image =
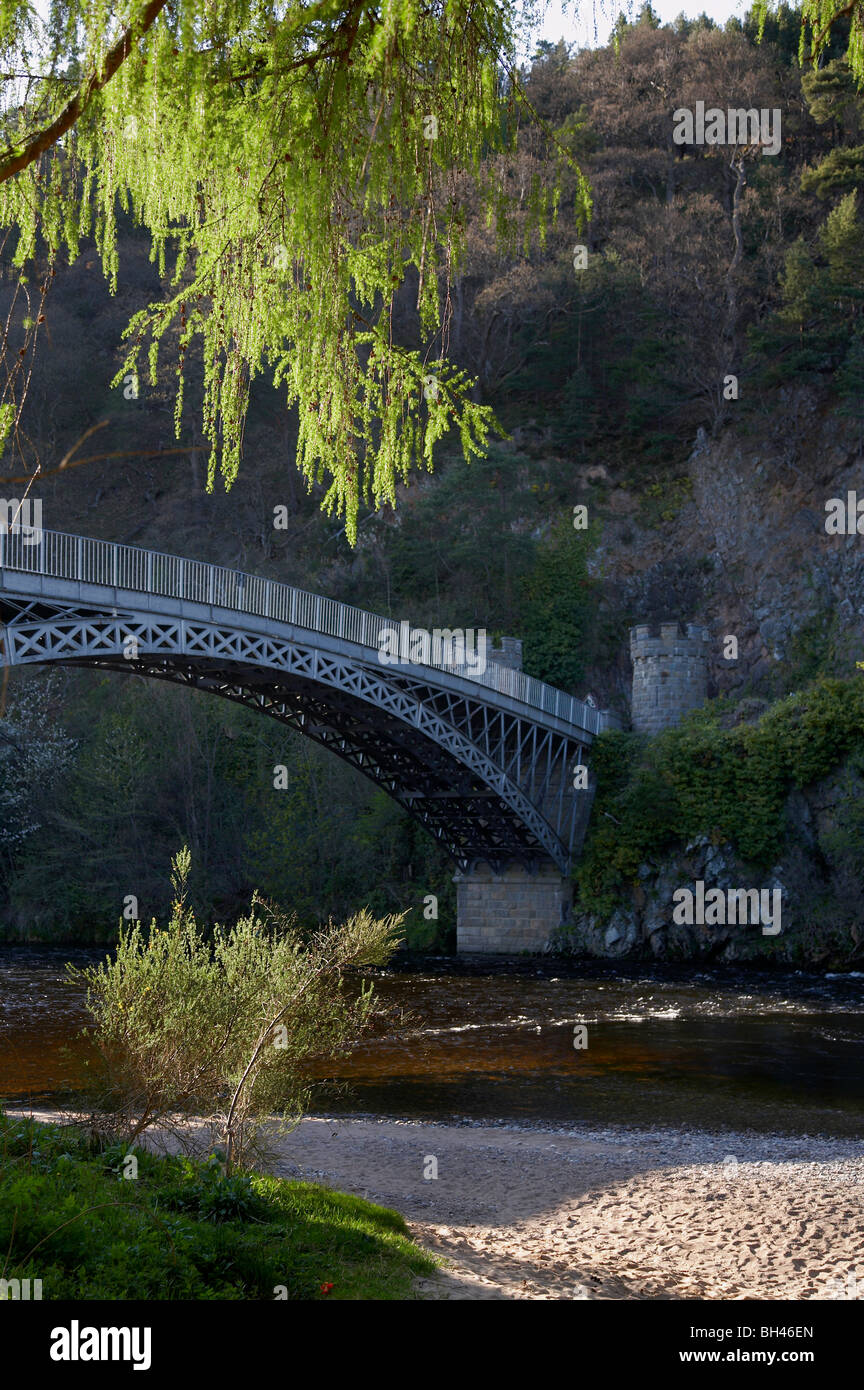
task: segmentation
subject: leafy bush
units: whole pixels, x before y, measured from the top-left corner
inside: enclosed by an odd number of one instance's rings
[[[93,1131],[128,1145],[157,1123],[182,1135],[186,1143],[195,1142],[195,1130],[220,1137],[227,1168],[260,1147],[264,1127],[276,1117],[284,1126],[302,1113],[307,1093],[301,1066],[311,1056],[330,1055],[349,1049],[377,1011],[371,988],[345,989],[345,972],[352,967],[384,964],[395,949],[401,917],[374,918],[364,910],[339,927],[331,922],[303,938],[294,921],[255,899],[250,914],[228,929],[217,925],[208,940],[185,905],[190,856],[185,848],[174,860],[175,909],[166,929],[152,923],[148,933],[137,922],[122,933],[114,958],[87,968],[66,967],[71,982],[87,987],[87,1004],[94,1022],[88,1033],[99,1055],[89,1085]]]
[[[176,1210],[192,1213],[202,1219],[217,1222],[240,1220],[262,1219],[266,1210],[255,1191],[249,1174],[224,1174],[221,1154],[213,1153],[206,1161],[195,1163],[188,1158],[181,1158],[180,1165],[183,1181],[175,1186],[166,1188],[161,1197],[162,1204]]]

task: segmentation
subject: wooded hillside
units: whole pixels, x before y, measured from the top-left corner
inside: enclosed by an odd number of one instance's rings
[[[254,384],[239,476],[231,491],[205,492],[201,357],[188,363],[179,445],[174,437],[174,385],[167,372],[129,397],[110,384],[123,361],[122,331],[131,314],[166,295],[140,230],[122,220],[119,292],[110,295],[92,247],[54,277],[23,424],[29,463],[57,461],[96,425],[76,456],[103,456],[45,479],[44,525],[237,566],[423,625],[473,626],[524,638],[526,670],[567,690],[627,709],[627,626],[665,616],[698,621],[739,638],[739,661],[713,660],[714,691],[777,699],[818,675],[849,675],[862,652],[864,587],[856,554],[824,530],[825,502],[859,483],[864,420],[864,261],[860,193],[864,175],[864,97],[842,58],[847,38],[840,23],[818,70],[798,67],[799,14],[785,7],[767,21],[761,44],[756,20],[659,24],[647,5],[636,23],[619,20],[612,45],[578,53],[544,44],[522,79],[536,119],[523,121],[515,152],[495,155],[489,173],[528,207],[530,190],[564,152],[575,156],[590,185],[592,217],[580,230],[576,178],[564,170],[557,221],[503,251],[465,186],[466,252],[444,311],[445,345],[509,434],[467,467],[453,445],[434,472],[399,490],[397,506],[361,512],[355,549],[296,470],[297,417],[276,388]],[[256,886],[310,919],[371,903],[376,912],[414,905],[412,940],[443,939],[451,910],[450,869],[433,845],[386,797],[312,745],[228,704],[138,679],[56,672],[11,676],[0,753],[0,891],[5,930],[88,937],[113,931],[125,893],[137,894],[144,918],[161,907],[165,866],[180,843],[190,844],[202,910],[233,911]],[[780,153],[674,143],[673,111],[701,103],[781,112]],[[418,285],[409,278],[397,300],[393,330],[408,348],[419,343]],[[273,764],[290,767],[290,791],[272,791]],[[422,900],[439,894],[440,921],[423,922]],[[16,274],[6,261],[1,308],[10,306]],[[575,504],[589,506],[589,529],[573,531]],[[575,269],[575,246],[587,247],[587,267]],[[287,507],[287,527],[274,528],[275,507]]]

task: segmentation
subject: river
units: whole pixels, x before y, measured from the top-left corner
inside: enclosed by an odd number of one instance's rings
[[[393,1118],[518,1124],[547,1129],[582,1124],[685,1127],[853,1137],[864,1133],[864,974],[828,975],[687,967],[626,966],[556,960],[406,958],[387,970],[373,972],[377,989],[406,1019],[395,1033],[368,1039],[350,1058],[316,1067],[315,1106],[319,1113],[371,1115]],[[0,1098],[48,1102],[76,1077],[83,1053],[75,1038],[86,1018],[83,997],[64,982],[64,962],[98,960],[104,949],[0,947]],[[576,1025],[587,1028],[587,1048],[573,1047]]]

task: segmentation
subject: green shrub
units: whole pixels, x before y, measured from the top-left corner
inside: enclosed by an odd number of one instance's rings
[[[181,1182],[164,1190],[161,1199],[163,1205],[179,1211],[190,1212],[204,1220],[216,1222],[262,1219],[266,1211],[253,1188],[251,1175],[240,1173],[225,1175],[223,1168],[223,1156],[215,1152],[206,1161],[196,1163],[188,1158],[180,1159]]]
[[[339,927],[331,922],[304,937],[292,920],[255,898],[251,913],[229,929],[217,925],[208,938],[184,903],[191,857],[185,848],[174,860],[175,904],[168,927],[146,930],[137,922],[122,933],[115,955],[100,965],[66,969],[71,982],[87,988],[87,1006],[94,1023],[87,1033],[99,1054],[90,1085],[91,1125],[110,1140],[130,1145],[154,1124],[182,1132],[188,1144],[200,1131],[224,1145],[226,1168],[261,1146],[261,1134],[276,1120],[288,1125],[302,1113],[307,1094],[302,1067],[307,1057],[342,1053],[358,1039],[377,1010],[371,988],[345,989],[345,972],[354,967],[385,964],[397,946],[401,916],[376,920],[364,910]]]
[[[786,828],[784,809],[789,792],[822,778],[846,756],[856,757],[864,746],[864,679],[825,678],[777,703],[754,724],[722,729],[715,720],[726,711],[725,702],[707,707],[653,739],[617,731],[602,734],[592,749],[597,793],[584,853],[576,873],[579,901],[586,910],[609,914],[646,860],[700,836],[731,843],[743,859],[766,868],[781,854]]]

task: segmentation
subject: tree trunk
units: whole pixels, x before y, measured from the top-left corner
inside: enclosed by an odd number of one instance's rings
[[[739,306],[738,301],[738,273],[743,257],[743,236],[741,220],[741,200],[746,181],[746,170],[744,156],[740,155],[732,161],[730,166],[737,175],[732,197],[732,227],[735,245],[733,257],[726,275],[726,296],[727,304],[724,337],[733,345],[736,338]]]

